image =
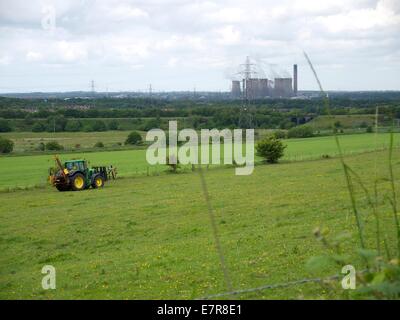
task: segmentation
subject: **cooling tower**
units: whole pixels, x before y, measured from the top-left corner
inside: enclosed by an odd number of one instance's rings
[[[273,96],[275,97],[288,98],[292,96],[293,96],[292,82],[292,78],[275,78],[274,85],[274,92]]]
[[[246,81],[246,95],[247,99],[255,99],[257,98],[258,90],[258,79],[254,79],[252,78],[247,80]]]
[[[240,98],[241,96],[241,92],[240,81],[234,80],[233,82],[232,80],[232,85],[231,94],[233,98]]]
[[[268,96],[269,96],[269,85],[268,87],[269,82],[268,79],[259,79],[259,92],[260,98],[264,98]]]
[[[250,99],[259,99],[267,97],[269,94],[269,90],[268,83],[269,85],[268,79],[261,79],[251,78],[246,81],[246,88],[247,98]]]

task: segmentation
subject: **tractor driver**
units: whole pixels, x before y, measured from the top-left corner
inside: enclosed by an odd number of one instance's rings
[[[73,171],[77,170],[77,167],[75,163],[67,163],[66,167],[68,171]]]

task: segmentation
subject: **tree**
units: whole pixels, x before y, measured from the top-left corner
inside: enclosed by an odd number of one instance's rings
[[[59,115],[55,116],[50,116],[47,118],[47,122],[46,131],[49,132],[60,132],[64,131],[67,123],[67,119],[63,116],[62,115]]]
[[[72,132],[77,132],[81,130],[82,126],[81,122],[78,120],[69,120],[66,125],[65,127],[65,131]]]
[[[27,125],[32,125],[34,123],[32,115],[29,113],[25,116],[24,120],[24,124]]]
[[[117,130],[119,129],[119,125],[117,121],[115,120],[111,120],[108,124],[108,129],[111,130]]]
[[[107,131],[107,127],[105,123],[103,123],[105,122],[101,120],[98,120],[94,121],[94,122],[92,126],[93,131]]]
[[[360,128],[367,128],[368,127],[368,123],[365,121],[364,121],[360,124]]]
[[[160,118],[156,118],[154,119],[150,119],[146,120],[146,122],[142,125],[140,129],[144,131],[148,131],[152,129],[160,128],[161,124],[161,122]]]
[[[257,155],[263,157],[267,163],[276,163],[284,154],[284,150],[287,146],[282,143],[282,141],[273,136],[268,136],[259,142],[256,146]]]
[[[14,145],[14,144],[12,140],[0,137],[0,153],[9,153],[13,151]]]
[[[8,132],[12,131],[12,129],[9,123],[10,122],[4,119],[0,119],[0,132]]]
[[[340,121],[336,121],[334,124],[334,128],[336,128],[337,129],[342,127],[342,125]]]
[[[100,141],[98,142],[93,146],[96,148],[104,148],[104,144]]]
[[[32,132],[44,132],[46,130],[46,126],[43,123],[39,122],[35,122],[33,126],[32,127]]]
[[[130,144],[131,145],[140,145],[142,142],[142,138],[139,132],[137,131],[132,131],[128,136],[125,142],[126,145]]]
[[[56,141],[49,141],[51,142],[46,143],[45,147],[47,151],[48,150],[57,151],[62,150],[65,148]]]
[[[306,138],[314,136],[314,134],[313,129],[309,126],[297,126],[299,127],[294,127],[289,130],[288,133],[288,138]]]
[[[275,130],[273,133],[273,136],[274,134],[275,138],[280,139],[286,139],[287,137],[287,132],[283,130]]]
[[[41,144],[40,142],[37,148],[38,151],[44,151],[45,149],[45,145],[42,141]]]

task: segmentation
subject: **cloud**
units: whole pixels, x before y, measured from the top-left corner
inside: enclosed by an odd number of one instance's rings
[[[43,59],[43,55],[40,53],[39,52],[29,51],[26,55],[26,60],[29,61],[39,61]]]
[[[95,76],[98,83],[114,82],[119,84],[115,89],[141,88],[143,81],[153,82],[156,89],[158,81],[162,89],[166,90],[191,88],[195,82],[199,90],[219,90],[228,88],[226,70],[235,70],[248,54],[267,65],[279,65],[279,69],[290,70],[293,63],[298,63],[302,77],[300,88],[315,88],[312,77],[307,71],[302,55],[302,49],[308,52],[330,88],[367,89],[381,88],[400,89],[397,75],[400,71],[398,34],[400,30],[400,0],[280,0],[252,0],[244,2],[237,0],[205,1],[165,0],[71,0],[34,0],[29,2],[20,0],[0,0],[0,71],[9,78],[0,79],[0,87],[26,87],[30,77],[37,79],[35,84],[44,90],[48,84],[53,84],[55,77],[72,86],[80,79],[85,83]],[[45,8],[54,8],[55,30],[43,29],[43,20],[51,11]],[[380,82],[369,75],[378,67],[387,70],[387,76]],[[354,76],[362,79],[358,88]],[[368,74],[362,67],[368,64]],[[54,74],[49,70],[58,70]]]

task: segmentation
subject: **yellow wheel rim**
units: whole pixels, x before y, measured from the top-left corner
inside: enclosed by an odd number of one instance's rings
[[[82,189],[84,185],[84,179],[80,176],[79,176],[75,178],[74,183],[76,188],[78,189]]]
[[[102,179],[101,178],[97,178],[95,182],[97,187],[101,187],[102,185]]]

